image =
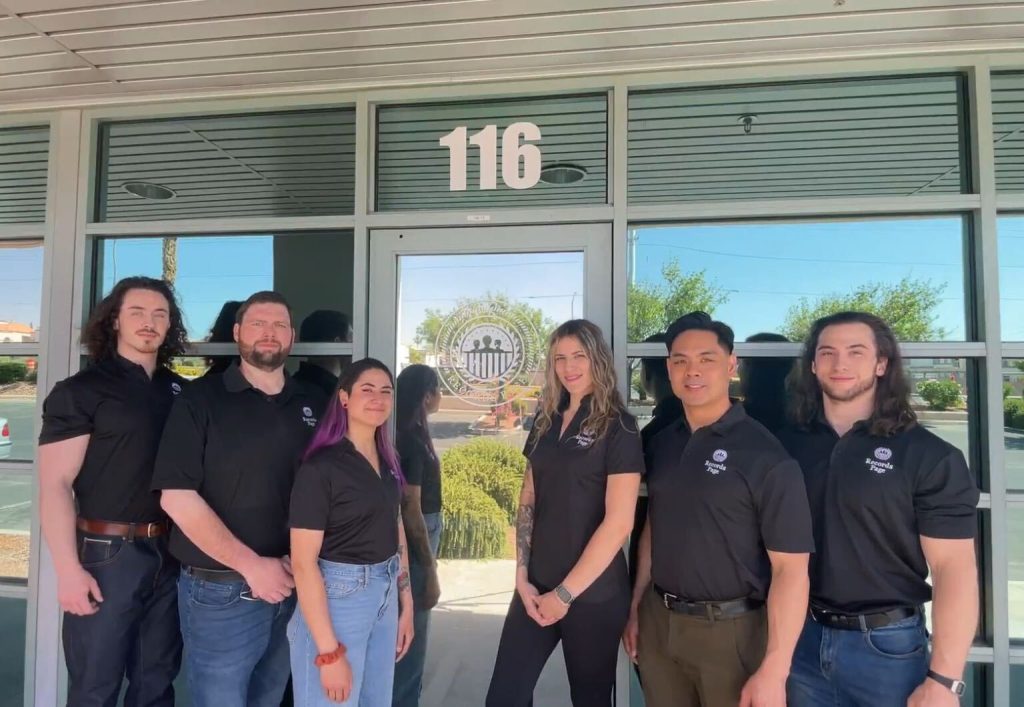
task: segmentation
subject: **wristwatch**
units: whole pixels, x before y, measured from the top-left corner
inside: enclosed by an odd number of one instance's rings
[[[560,583],[553,591],[560,600],[567,606],[571,605],[575,597]]]
[[[965,683],[961,680],[946,677],[929,669],[927,673],[927,677],[932,679],[948,689],[959,697],[963,695],[966,687]]]

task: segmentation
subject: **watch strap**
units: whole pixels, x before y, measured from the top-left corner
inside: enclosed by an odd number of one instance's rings
[[[560,584],[554,589],[554,592],[561,601],[568,606],[573,602],[575,598],[564,585]]]
[[[962,696],[965,691],[965,683],[961,680],[947,677],[929,669],[926,676],[937,682],[958,696]]]

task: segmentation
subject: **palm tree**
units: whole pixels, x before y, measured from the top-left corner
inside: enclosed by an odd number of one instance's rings
[[[162,241],[162,277],[164,281],[173,286],[175,282],[177,271],[177,237],[165,237]]]

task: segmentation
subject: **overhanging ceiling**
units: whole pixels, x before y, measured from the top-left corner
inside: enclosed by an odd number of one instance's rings
[[[634,68],[680,67],[800,57],[1018,48],[1024,35],[1024,3],[986,0],[564,0],[422,0],[407,2],[369,0],[0,0],[0,108],[39,102],[64,104],[153,93],[321,84],[343,87],[435,83],[515,76],[559,76]]]

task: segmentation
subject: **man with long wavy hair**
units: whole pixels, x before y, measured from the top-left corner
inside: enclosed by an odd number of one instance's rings
[[[796,428],[780,433],[781,440],[803,469],[814,522],[816,552],[810,566],[810,612],[795,652],[788,687],[788,704],[794,707],[831,704],[913,707],[956,706],[963,691],[962,675],[978,618],[978,581],[974,543],[979,492],[961,452],[917,423],[897,344],[891,328],[879,317],[861,312],[842,312],[815,321],[801,358],[794,413]],[[933,599],[933,642],[930,660],[923,604]]]
[[[176,596],[177,566],[167,551],[168,520],[150,486],[159,439],[174,397],[187,382],[169,370],[170,358],[185,352],[186,334],[173,292],[166,282],[141,276],[122,279],[96,307],[82,335],[92,365],[56,385],[45,400],[39,454],[42,529],[56,567],[59,603],[64,611],[63,644],[69,674],[68,705],[113,705],[127,677],[126,705],[174,705],[173,681],[180,667],[181,647]]]

